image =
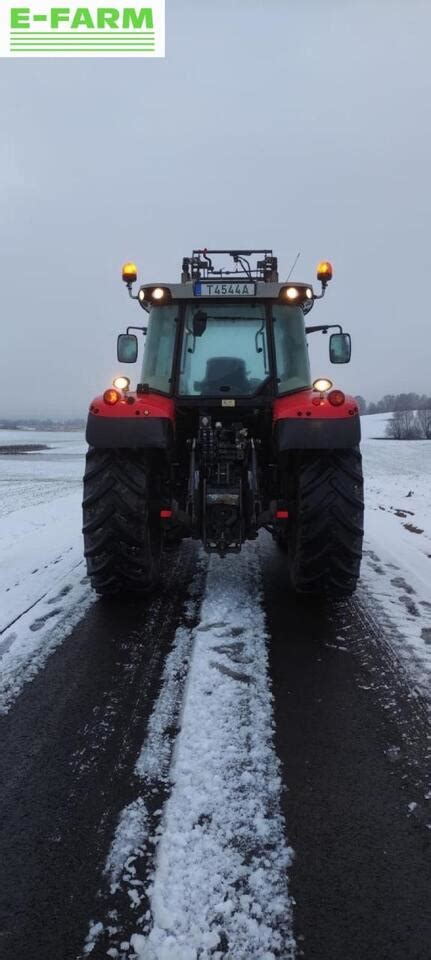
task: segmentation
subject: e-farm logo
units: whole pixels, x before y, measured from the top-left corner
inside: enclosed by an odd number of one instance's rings
[[[92,3],[82,6],[67,6],[53,5],[47,0],[34,0],[30,6],[6,0],[0,0],[0,57],[165,57],[165,0],[151,0],[148,6],[130,5],[104,6]]]

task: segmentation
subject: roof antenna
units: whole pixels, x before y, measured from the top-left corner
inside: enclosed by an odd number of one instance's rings
[[[293,263],[287,278],[287,280],[288,282],[292,274],[301,255],[301,251],[300,253],[299,251]]]

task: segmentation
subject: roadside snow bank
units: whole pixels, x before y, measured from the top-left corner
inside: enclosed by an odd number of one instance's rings
[[[93,598],[85,573],[81,529],[81,514],[83,459],[85,446],[81,437],[73,434],[53,435],[52,449],[25,456],[0,457],[0,535],[2,547],[0,555],[0,714],[7,712],[25,684],[41,669],[48,657],[83,616]],[[50,436],[34,431],[30,434],[35,443]],[[21,439],[23,433],[18,430],[10,440]]]
[[[293,854],[286,843],[280,805],[281,777],[273,745],[272,698],[268,682],[267,641],[264,615],[260,601],[260,578],[255,549],[247,546],[241,556],[222,561],[211,557],[206,588],[185,694],[181,728],[177,739],[171,773],[173,789],[164,811],[154,879],[150,889],[151,929],[142,917],[142,931],[130,939],[136,956],[145,960],[192,960],[227,956],[240,960],[269,960],[275,956],[292,957],[294,952],[286,874]]]

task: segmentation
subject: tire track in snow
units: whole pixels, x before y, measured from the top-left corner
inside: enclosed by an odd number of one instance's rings
[[[6,715],[24,687],[44,666],[48,658],[67,637],[85,615],[95,598],[86,578],[82,559],[57,581],[54,589],[48,590],[1,631],[0,652],[0,716]]]
[[[0,628],[0,637],[5,633],[28,613],[32,610],[48,596],[48,591],[46,591],[22,611],[14,616],[12,620]],[[60,599],[66,596],[73,587],[66,585],[63,589],[47,602],[51,605],[56,599]],[[63,575],[63,579],[73,574],[74,570],[83,565],[84,560],[80,560],[72,566],[69,572]]]
[[[260,570],[254,546],[246,546],[240,558],[211,558],[199,624],[193,631],[177,630],[176,643],[166,665],[164,682],[136,770],[145,783],[136,801],[123,811],[106,867],[111,879],[112,908],[119,886],[128,891],[130,910],[126,925],[117,910],[109,910],[106,923],[92,923],[83,953],[104,956],[150,960],[199,960],[228,958],[266,960],[294,957],[291,908],[287,885],[287,871],[293,855],[285,839],[284,822],[280,811],[281,776],[273,745],[272,697],[268,677],[266,624],[261,602]],[[184,692],[180,726],[169,770],[170,745],[164,734],[177,723],[183,676],[179,667],[194,643]],[[155,809],[169,778],[173,788],[162,809]]]

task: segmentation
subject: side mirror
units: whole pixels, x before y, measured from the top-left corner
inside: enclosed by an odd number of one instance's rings
[[[334,364],[350,363],[351,355],[351,338],[349,333],[335,333],[330,336],[329,349],[330,361]]]
[[[193,316],[193,333],[194,337],[202,337],[206,330],[207,324],[207,314],[201,310],[198,310]]]
[[[119,334],[117,341],[117,358],[120,363],[132,363],[136,362],[138,355],[138,341],[136,335],[132,334]]]

